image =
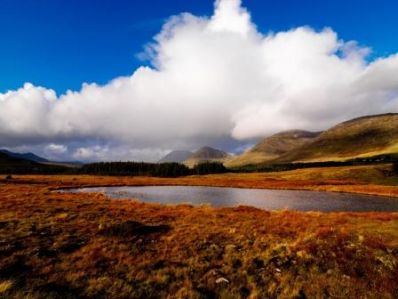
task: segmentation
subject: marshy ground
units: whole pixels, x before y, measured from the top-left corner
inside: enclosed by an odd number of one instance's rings
[[[398,196],[397,178],[390,174],[388,164],[375,167],[347,167],[324,169],[308,169],[278,173],[256,174],[228,174],[174,179],[77,176],[19,176],[0,182],[0,298],[398,298],[398,213],[310,213],[287,211],[272,212],[246,207],[227,208],[193,207],[188,205],[165,206],[128,200],[111,200],[100,194],[59,193],[52,190],[63,187],[110,185],[159,185],[174,184],[345,191]]]

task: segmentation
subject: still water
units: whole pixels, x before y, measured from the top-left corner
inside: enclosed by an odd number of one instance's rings
[[[322,211],[326,212],[339,211],[398,211],[398,198],[343,193],[325,192],[283,190],[255,189],[230,188],[212,187],[184,186],[150,186],[136,187],[124,186],[122,187],[98,187],[82,188],[66,190],[66,192],[102,192],[113,199],[128,198],[137,199],[146,202],[168,204],[180,204],[185,203],[195,205],[208,205],[216,207],[227,207],[243,205],[255,207],[270,210],[278,210],[282,209],[306,211]]]

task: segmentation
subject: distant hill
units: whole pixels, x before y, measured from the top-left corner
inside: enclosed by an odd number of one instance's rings
[[[0,149],[0,153],[3,153],[11,157],[35,162],[42,164],[58,166],[71,167],[79,167],[84,164],[83,163],[79,161],[52,161],[39,156],[35,154],[30,152],[28,153],[17,153],[4,149]]]
[[[239,156],[232,157],[225,162],[225,166],[231,167],[252,164],[258,164],[274,160],[285,154],[298,148],[314,140],[321,132],[312,132],[301,130],[291,130],[278,133],[263,139],[252,148]]]
[[[44,174],[59,173],[63,173],[66,169],[65,167],[52,165],[43,164],[41,163],[26,159],[24,159],[12,156],[0,150],[0,174],[26,174],[37,173]]]
[[[30,153],[17,153],[9,151],[4,149],[0,149],[0,152],[8,155],[9,156],[16,158],[23,159],[36,162],[50,162],[50,161],[46,159],[29,152]]]
[[[191,156],[194,154],[190,151],[178,150],[176,150],[169,153],[157,162],[160,163],[172,162],[181,163],[186,160]]]
[[[398,114],[389,113],[380,115],[366,116],[350,120],[339,124],[323,132],[312,141],[282,155],[278,158],[273,162],[311,162],[334,161],[342,161],[355,158],[369,157],[378,155],[398,153]]]
[[[18,158],[12,156],[2,151],[0,151],[0,169],[3,169],[13,167],[25,167],[35,165],[38,163],[29,160]]]
[[[184,164],[189,165],[187,166],[192,167],[197,164],[201,162],[210,161],[218,161],[222,162],[226,160],[225,159],[229,157],[229,154],[221,150],[217,149],[207,146],[201,148],[192,154],[189,158],[184,161]]]

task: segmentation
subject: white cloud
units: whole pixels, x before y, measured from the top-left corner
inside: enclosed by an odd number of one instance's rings
[[[243,139],[263,136],[282,130],[295,128],[315,130],[323,129],[337,122],[361,115],[398,111],[398,56],[383,57],[368,63],[366,58],[370,50],[360,46],[354,41],[342,41],[332,29],[328,28],[318,32],[308,27],[301,27],[282,32],[265,34],[257,30],[248,13],[238,0],[217,0],[214,15],[208,18],[184,14],[170,18],[147,51],[153,67],[140,67],[130,76],[117,78],[103,86],[85,83],[80,91],[67,93],[58,97],[53,90],[25,84],[23,88],[0,95],[0,137],[4,144],[26,144],[30,142],[54,142],[91,141],[91,145],[73,149],[73,157],[77,159],[132,157],[158,155],[166,149],[221,138]],[[106,145],[95,145],[96,140],[107,141]],[[117,151],[111,146],[118,143]],[[127,149],[135,151],[132,155]]]
[[[61,154],[65,153],[68,149],[67,146],[60,144],[49,143],[45,148],[45,150],[51,153],[56,154]]]
[[[72,156],[73,159],[81,161],[117,161],[121,160],[138,161],[150,161],[155,162],[157,157],[162,157],[167,154],[171,150],[164,150],[153,148],[146,148],[136,149],[132,148],[128,145],[115,145],[111,146],[107,145],[95,145],[91,146],[80,147],[74,150]]]

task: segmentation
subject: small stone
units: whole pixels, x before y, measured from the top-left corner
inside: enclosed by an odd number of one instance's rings
[[[225,279],[227,278],[221,277],[216,280],[216,284],[226,283],[227,285],[229,282],[229,280]]]

